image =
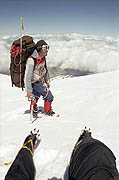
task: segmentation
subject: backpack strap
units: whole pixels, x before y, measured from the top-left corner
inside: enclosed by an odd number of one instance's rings
[[[34,62],[34,69],[36,65],[37,64],[36,60],[37,59],[31,56],[28,58],[32,58]]]
[[[46,58],[44,56],[45,62],[45,66],[47,74],[48,72],[48,70],[46,62]]]
[[[34,60],[34,69],[37,63],[36,58],[35,58],[32,56],[28,57],[31,58]],[[47,74],[48,72],[48,70],[46,62],[46,58],[44,56],[45,62],[45,66]]]

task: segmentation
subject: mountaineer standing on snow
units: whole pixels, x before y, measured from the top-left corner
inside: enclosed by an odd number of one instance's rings
[[[25,77],[25,86],[27,94],[27,97],[33,99],[31,98],[35,97],[35,101],[33,105],[33,111],[36,112],[37,112],[37,103],[40,96],[43,96],[44,102],[44,111],[47,115],[51,116],[54,114],[56,114],[52,111],[52,107],[51,105],[54,97],[49,89],[50,88],[48,70],[46,64],[46,58],[49,48],[48,44],[43,40],[39,40],[36,44],[36,49],[32,55],[32,56],[28,58],[26,66]],[[31,106],[32,102],[31,100],[30,108],[31,110]]]

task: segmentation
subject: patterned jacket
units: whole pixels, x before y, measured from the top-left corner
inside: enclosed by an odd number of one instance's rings
[[[26,64],[25,79],[24,77],[25,87],[27,93],[32,92],[32,83],[37,82],[39,82],[43,84],[47,83],[49,80],[49,76],[48,71],[46,65],[45,58],[40,62],[34,59],[37,59],[38,57],[36,50],[32,55],[32,57],[29,57]]]

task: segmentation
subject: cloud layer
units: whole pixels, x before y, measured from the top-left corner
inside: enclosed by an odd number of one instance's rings
[[[78,71],[85,72],[83,71],[97,73],[111,71],[115,70],[119,70],[119,38],[110,37],[106,36],[102,36],[84,35],[78,34],[72,33],[74,34],[40,34],[32,35],[33,37],[35,42],[36,42],[41,39],[43,39],[50,45],[50,49],[48,53],[47,59],[47,63],[49,68],[57,68],[62,70],[70,69]],[[1,54],[0,65],[0,73],[2,73],[9,74],[10,56],[10,47],[14,39],[15,40],[19,38],[19,36],[17,35],[0,35],[0,50]]]

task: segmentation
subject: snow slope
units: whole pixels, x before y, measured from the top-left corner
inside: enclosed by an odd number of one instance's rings
[[[94,138],[97,138],[106,144],[114,153],[117,159],[117,168],[119,168],[119,122],[118,120],[119,116],[119,83],[118,85],[119,70],[114,72],[110,72],[93,75],[77,77],[78,78],[63,78],[59,77],[51,81],[51,90],[55,98],[53,104],[53,110],[60,114],[60,117],[44,117],[35,121],[33,124],[30,121],[30,114],[24,114],[25,110],[29,110],[29,103],[25,95],[25,91],[19,90],[21,89],[11,87],[10,77],[5,75],[0,75],[0,80],[1,84],[0,89],[0,137],[1,141],[0,146],[0,180],[3,180],[6,173],[9,167],[4,165],[5,162],[8,162],[14,159],[23,142],[29,131],[36,127],[38,129],[40,129],[41,139],[41,143],[35,152],[34,159],[36,167],[36,180],[46,180],[50,179],[55,180],[63,177],[66,168],[68,164],[73,147],[77,140],[79,136],[82,129],[86,126],[91,128],[92,134]],[[43,107],[43,101],[41,97],[38,104]]]

